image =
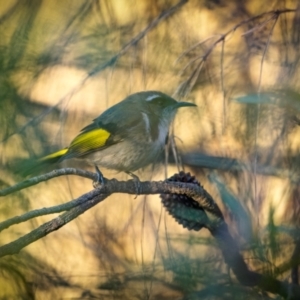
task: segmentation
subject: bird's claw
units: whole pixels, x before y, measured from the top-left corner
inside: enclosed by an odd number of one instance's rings
[[[137,197],[140,193],[141,189],[140,180],[138,176],[128,171],[126,173],[132,177],[136,188],[135,200]]]
[[[97,176],[97,180],[95,181],[93,181],[93,186],[94,188],[98,188],[102,186],[102,184],[103,186],[105,182],[104,177],[102,173],[98,167],[98,166],[95,165],[96,172]]]

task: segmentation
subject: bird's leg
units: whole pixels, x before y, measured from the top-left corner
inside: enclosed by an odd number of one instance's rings
[[[136,189],[136,196],[135,198],[139,195],[140,191],[140,180],[138,176],[129,171],[125,171],[126,174],[130,175],[133,179]]]
[[[102,173],[98,167],[99,166],[95,165],[95,168],[97,176],[97,180],[93,182],[94,189],[95,188],[96,188],[104,184],[105,183],[104,178]]]

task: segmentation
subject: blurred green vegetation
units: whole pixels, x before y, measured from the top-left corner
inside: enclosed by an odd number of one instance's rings
[[[300,22],[298,1],[209,0],[195,1],[155,0],[151,1],[123,0],[64,0],[18,0],[0,2],[0,166],[0,190],[23,179],[15,173],[19,161],[33,159],[67,144],[78,131],[106,108],[131,93],[146,89],[155,89],[195,102],[199,109],[196,114],[180,114],[175,123],[175,133],[183,164],[194,174],[219,203],[250,268],[290,281],[291,268],[289,264],[298,235],[299,211],[298,175],[299,157],[299,70]],[[241,286],[227,268],[218,247],[204,229],[197,233],[184,230],[162,211],[157,199],[150,204],[144,199],[134,202],[124,196],[109,201],[72,224],[23,251],[21,255],[0,259],[0,299],[98,298],[103,299],[238,299],[270,299],[265,293]],[[67,177],[8,197],[0,203],[1,221],[31,209],[47,206],[73,198],[91,188],[89,183]],[[20,236],[49,219],[45,217],[1,233],[1,244]],[[283,10],[279,15],[267,14],[252,18],[271,10]],[[220,35],[236,27],[224,39],[215,44]],[[169,174],[176,170],[172,156]],[[147,26],[157,18],[157,22],[147,32]],[[168,11],[179,3],[178,7],[169,16]],[[162,180],[163,171],[155,174]],[[287,13],[286,8],[298,10]]]

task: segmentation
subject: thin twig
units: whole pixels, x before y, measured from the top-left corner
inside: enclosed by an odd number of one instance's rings
[[[203,56],[198,56],[194,58],[187,63],[180,71],[178,75],[180,76],[185,72],[187,68],[193,64],[198,60],[201,59],[203,60]]]
[[[43,113],[36,117],[32,119],[24,125],[17,131],[7,136],[4,140],[0,141],[0,142],[4,142],[14,135],[22,133],[27,127],[31,125],[33,126],[37,124],[47,115],[54,109],[67,99],[70,99],[76,91],[77,91],[85,84],[87,80],[105,69],[115,64],[118,59],[122,56],[133,46],[134,46],[150,32],[154,28],[160,23],[169,17],[173,14],[186,3],[189,1],[187,0],[180,0],[178,3],[169,9],[163,12],[151,22],[148,26],[122,47],[120,51],[103,64],[96,67],[85,76],[79,84],[59,100],[56,104],[49,108]]]
[[[275,15],[274,18],[273,16],[274,22],[270,30],[270,31],[266,45],[264,49],[264,51],[262,57],[260,66],[260,70],[258,86],[258,94],[262,93],[261,92],[262,72],[263,74],[263,64],[267,51],[269,47],[270,42],[274,29],[279,17],[279,15]]]
[[[16,216],[6,220],[2,222],[0,222],[0,232],[3,230],[8,228],[13,225],[25,222],[31,219],[41,216],[67,211],[77,206],[82,204],[87,199],[80,197],[78,199],[72,200],[66,203],[65,203],[50,207],[46,207],[34,210],[27,212],[20,216]]]
[[[104,64],[93,69],[88,75],[92,76],[111,65],[127,52],[129,48],[136,45],[140,40],[144,38],[147,34],[161,22],[169,17],[188,1],[189,0],[181,0],[175,5],[169,9],[163,12],[156,18],[143,30],[134,37],[131,41],[124,45],[122,49],[115,55],[105,63]]]
[[[224,77],[224,60],[225,44],[225,40],[223,40],[221,45],[222,45],[221,49],[220,64],[220,75],[221,87],[223,102],[223,125],[222,127],[224,128],[222,130],[224,135],[225,132],[226,122],[226,103],[225,94]]]
[[[292,300],[300,299],[300,288],[299,286],[280,281],[268,275],[263,275],[253,271],[249,270],[242,255],[240,254],[238,245],[231,235],[225,222],[221,212],[211,196],[200,186],[194,184],[177,182],[140,182],[140,194],[174,193],[186,195],[193,198],[204,210],[209,220],[207,228],[218,243],[226,263],[233,271],[240,283],[246,286],[253,287],[257,286],[265,291],[281,295]],[[115,180],[110,180],[99,188],[92,191],[80,197],[81,204],[33,230],[29,233],[12,242],[0,247],[0,257],[18,253],[21,249],[54,231],[59,229],[86,211],[105,199],[109,194],[122,192],[136,194],[136,183],[132,180],[125,182],[119,182]]]
[[[31,232],[10,243],[0,247],[0,257],[10,254],[14,254],[19,252],[23,248],[37,240],[62,227],[87,210],[105,199],[109,195],[113,193],[119,193],[136,194],[136,184],[134,180],[126,181],[128,182],[113,180],[107,180],[104,185],[85,194],[69,203],[70,207],[74,206],[68,211],[35,229]],[[139,194],[143,195],[171,193],[182,194],[188,195],[200,204],[207,213],[209,217],[209,223],[214,224],[224,219],[220,210],[210,195],[200,186],[188,183],[172,182],[139,182]],[[10,225],[14,222],[16,224],[26,220],[26,219],[30,214],[29,212],[22,220],[17,218],[9,221]],[[37,212],[31,212],[32,216]],[[41,215],[42,210],[37,214]],[[49,210],[58,208],[55,208],[49,208]]]
[[[176,59],[175,64],[179,62],[179,60],[180,60],[189,53],[196,48],[201,45],[205,43],[213,38],[220,36],[218,35],[213,35],[207,38],[202,41],[199,42],[192,46],[188,49],[184,51],[184,52],[180,54],[178,58]]]
[[[259,24],[245,32],[241,35],[243,37],[261,29],[268,23],[273,20],[278,18],[280,16],[276,14],[275,14],[273,15],[269,18],[263,22]]]
[[[260,117],[260,110],[261,104],[258,104],[257,109],[257,115],[255,127],[255,142],[254,140],[255,146],[254,169],[254,196],[257,215],[257,220],[259,224],[259,212],[257,196],[257,171],[258,151],[258,146],[257,142],[259,129]],[[267,51],[268,50],[273,31],[279,17],[279,14],[274,14],[273,19],[275,18],[274,22],[270,30],[270,31],[266,45],[264,49],[262,57],[260,66],[260,70],[258,86],[258,96],[260,99],[261,88],[263,69],[263,65]]]
[[[213,42],[202,56],[197,56],[194,61],[202,57],[202,59],[195,69],[192,73],[187,80],[182,83],[177,90],[183,90],[185,95],[189,93],[193,87],[199,75],[199,70],[201,70],[203,66],[202,64],[206,61],[209,56],[216,46],[218,44],[221,42],[224,43],[227,38],[229,34],[233,33],[240,27],[255,20],[263,17],[267,15],[271,15],[271,17],[267,20],[258,25],[242,34],[241,36],[246,35],[255,30],[259,30],[260,29],[271,20],[275,18],[277,20],[281,14],[293,12],[297,11],[294,9],[283,9],[281,10],[274,10],[267,12],[261,14],[247,19],[237,24],[232,27],[226,32],[222,34]],[[206,42],[215,36],[209,38],[194,45],[187,50],[182,53],[177,60],[177,61],[192,51],[192,50]],[[185,65],[183,72],[188,66],[193,63],[189,63]]]
[[[71,168],[64,168],[60,169],[57,169],[45,174],[28,179],[17,184],[11,187],[6,188],[2,190],[0,190],[0,197],[2,197],[12,193],[40,183],[56,177],[67,175],[75,175],[94,180],[95,182],[97,179],[97,174],[79,169]]]
[[[14,241],[0,247],[0,257],[15,254],[28,245],[38,240],[52,232],[62,227],[77,217],[84,212],[98,203],[105,199],[107,195],[101,194],[88,199],[87,195],[81,196],[87,200],[82,204],[63,214],[40,226],[29,233]]]

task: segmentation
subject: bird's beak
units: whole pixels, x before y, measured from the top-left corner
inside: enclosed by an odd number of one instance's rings
[[[197,105],[193,103],[189,102],[177,102],[174,106],[175,108],[186,107],[196,107]]]

